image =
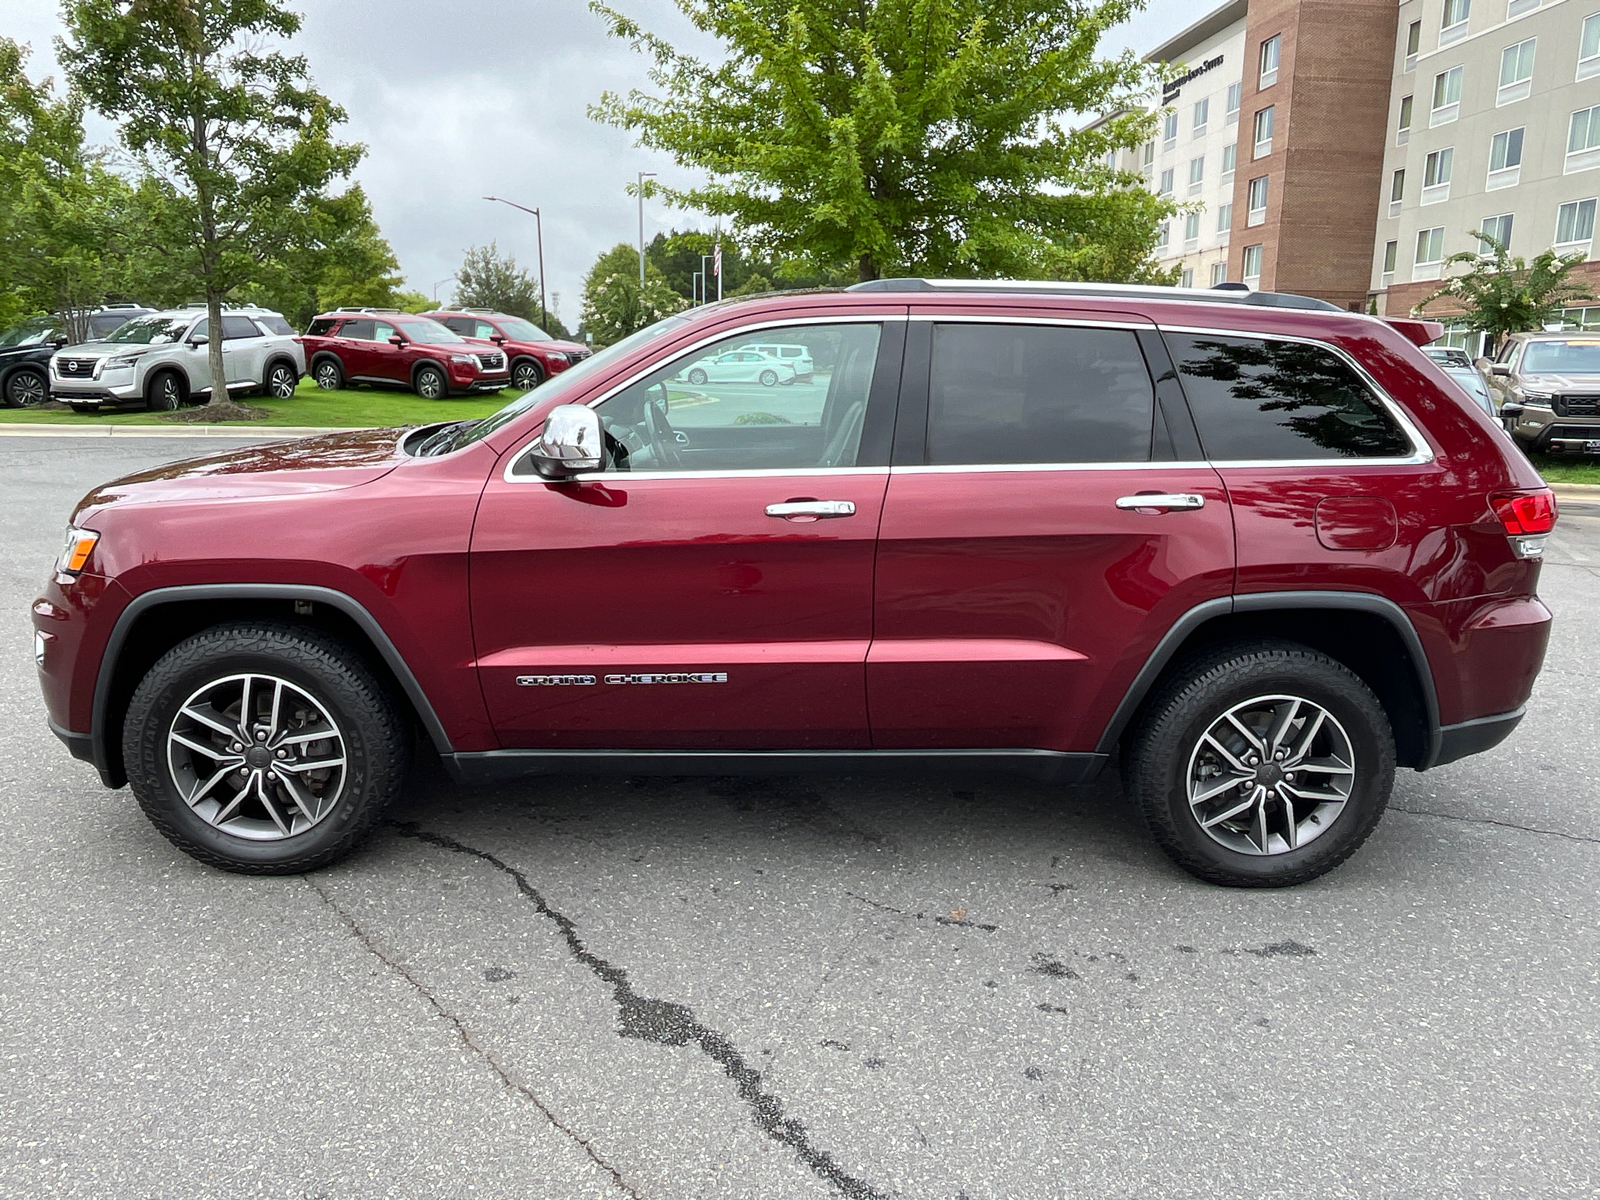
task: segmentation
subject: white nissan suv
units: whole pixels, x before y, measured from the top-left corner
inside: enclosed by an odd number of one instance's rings
[[[205,309],[198,307],[159,312],[129,320],[103,341],[62,348],[50,358],[50,393],[80,414],[131,405],[172,411],[191,401],[208,398],[212,384],[209,362],[209,325]],[[292,327],[276,312],[252,307],[226,309],[222,315],[223,357],[230,395],[255,391],[276,399],[290,399],[305,370],[304,352]]]

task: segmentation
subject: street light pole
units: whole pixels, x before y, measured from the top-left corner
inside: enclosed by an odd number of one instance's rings
[[[438,289],[441,284],[455,280],[456,276],[453,274],[432,284],[433,301],[438,302]]]
[[[643,201],[644,197],[643,186],[643,179],[647,177],[655,178],[657,173],[640,171],[637,176],[636,189],[638,201],[638,242],[639,264],[639,281],[642,287],[645,281],[645,270],[646,262],[645,255]]]
[[[537,237],[540,296],[541,328],[548,326],[548,315],[545,300],[545,275],[542,245],[542,216],[539,207],[530,208],[498,197],[486,196],[485,200],[503,203],[535,216]]]

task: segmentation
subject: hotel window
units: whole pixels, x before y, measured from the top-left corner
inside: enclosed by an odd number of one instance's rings
[[[1274,121],[1274,107],[1270,106],[1257,112],[1254,119],[1254,143],[1253,158],[1261,158],[1271,153]]]
[[[1397,261],[1398,241],[1392,240],[1386,243],[1384,255],[1382,273],[1384,277],[1384,284],[1386,287],[1395,272]]]
[[[1480,223],[1479,255],[1491,259],[1496,252],[1491,238],[1501,246],[1509,250],[1511,242],[1513,223],[1513,214],[1504,214],[1486,218]]]
[[[1242,255],[1242,280],[1247,286],[1258,287],[1262,270],[1263,256],[1263,248],[1261,244],[1244,247]]]
[[[1597,202],[1594,198],[1562,204],[1558,210],[1556,249],[1569,252],[1586,247],[1592,242]]]
[[[1231,182],[1235,171],[1237,145],[1229,144],[1222,150],[1221,177],[1221,182],[1225,185]]]
[[[1566,174],[1600,167],[1600,105],[1573,113],[1570,119],[1568,143],[1564,170]]]
[[[1527,98],[1530,93],[1534,66],[1536,39],[1531,38],[1503,49],[1496,103],[1497,107]]]
[[[1163,129],[1163,149],[1169,149],[1175,144],[1178,130],[1178,117],[1176,111],[1165,114]]]
[[[1524,128],[1519,128],[1496,133],[1492,138],[1487,190],[1494,190],[1515,185],[1519,182],[1523,148]]]
[[[1214,288],[1227,281],[1227,262],[1212,263],[1210,270],[1210,285]]]
[[[1260,177],[1249,181],[1247,189],[1247,227],[1262,225],[1265,221],[1268,195],[1268,177]]]
[[[1275,35],[1262,43],[1260,49],[1260,64],[1259,87],[1263,89],[1275,83],[1278,74],[1281,46],[1281,35]]]
[[[1184,288],[1192,288],[1194,285],[1194,273],[1193,268],[1185,268],[1181,271],[1180,280],[1180,286]]]
[[[1576,76],[1576,80],[1581,80],[1600,73],[1600,13],[1595,13],[1584,20],[1580,37],[1580,50]]]
[[[1420,266],[1438,266],[1443,261],[1443,244],[1444,230],[1442,226],[1418,231],[1413,265]]]
[[[1118,151],[1112,150],[1107,153],[1106,160],[1106,166],[1109,171],[1115,172],[1118,168]]]
[[[1201,219],[1201,214],[1197,212],[1188,214],[1185,219],[1185,243],[1196,243],[1200,237]]]
[[[1430,128],[1454,121],[1458,118],[1462,84],[1463,68],[1458,66],[1436,76],[1434,80]]]
[[[1229,84],[1226,95],[1226,102],[1225,125],[1232,126],[1238,123],[1241,104],[1242,83]],[[1596,28],[1600,28],[1599,22]]]
[[[1220,204],[1218,208],[1217,233],[1225,235],[1230,232],[1232,219],[1232,202]]]
[[[1409,71],[1414,69],[1419,51],[1422,25],[1422,21],[1415,21],[1409,24],[1406,44],[1404,70]]]
[[[1193,135],[1197,137],[1202,136],[1206,131],[1209,113],[1209,97],[1196,102],[1193,107]]]
[[[1507,17],[1509,19],[1533,10],[1540,6],[1541,0],[1508,0]]]
[[[1159,190],[1158,194],[1165,196],[1169,196],[1173,193],[1174,187],[1174,168],[1167,168],[1161,172]]]
[[[1164,222],[1158,227],[1157,234],[1156,247],[1159,249],[1164,249],[1169,245],[1170,237],[1170,222]]]
[[[1189,165],[1188,192],[1191,195],[1197,194],[1201,189],[1203,184],[1205,159],[1202,155],[1191,160]]]
[[[1438,203],[1448,200],[1453,168],[1453,148],[1445,148],[1431,153],[1426,156],[1423,183],[1420,201],[1423,205]]]
[[[1406,173],[1404,169],[1397,169],[1392,174],[1389,209],[1389,214],[1391,218],[1399,215],[1401,211]]]
[[[1153,140],[1144,144],[1142,154],[1142,165],[1148,167],[1152,165],[1155,157],[1155,144]]]
[[[1468,30],[1468,22],[1470,14],[1471,0],[1445,0],[1441,24],[1440,45],[1445,45],[1464,37]]]
[[[1414,96],[1408,95],[1401,98],[1400,104],[1397,137],[1397,144],[1406,144],[1409,140],[1414,103]]]

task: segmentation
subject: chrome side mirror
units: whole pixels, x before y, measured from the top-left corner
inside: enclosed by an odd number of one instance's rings
[[[561,405],[551,410],[546,419],[542,433],[529,452],[532,464],[541,475],[551,478],[566,478],[576,474],[601,469],[603,440],[598,414],[591,408],[581,405]]]

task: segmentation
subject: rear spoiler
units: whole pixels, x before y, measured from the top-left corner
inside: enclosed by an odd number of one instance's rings
[[[1444,337],[1445,329],[1443,322],[1406,318],[1384,318],[1385,322],[1396,329],[1409,340],[1420,347]]]

